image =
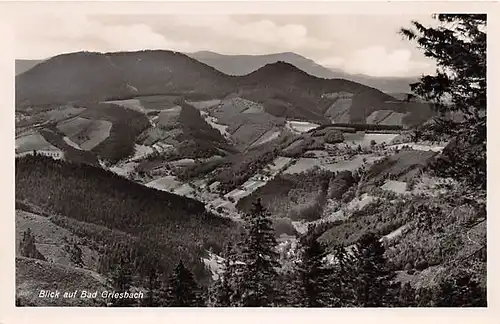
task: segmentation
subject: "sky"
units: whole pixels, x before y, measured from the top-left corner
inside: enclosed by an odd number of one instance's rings
[[[434,62],[426,58],[415,44],[403,38],[398,32],[401,27],[410,27],[412,19],[427,25],[434,23],[430,15],[273,15],[97,15],[66,15],[55,15],[35,16],[16,25],[16,57],[20,59],[44,59],[59,54],[84,50],[102,52],[127,51],[147,49],[161,49],[188,52],[206,50],[224,54],[267,54],[283,52],[293,52],[306,57],[326,67],[341,69],[349,73],[356,73],[374,76],[415,76],[436,71]]]

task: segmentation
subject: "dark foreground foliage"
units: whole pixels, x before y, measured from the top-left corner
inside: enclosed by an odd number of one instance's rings
[[[101,271],[108,272],[123,259],[129,260],[132,255],[133,271],[142,277],[153,264],[160,264],[163,272],[170,272],[173,268],[172,261],[183,259],[195,270],[198,278],[206,277],[206,271],[200,260],[201,253],[209,242],[213,242],[213,237],[229,238],[234,224],[229,220],[207,213],[203,204],[195,200],[152,189],[130,181],[105,170],[86,165],[76,165],[39,156],[28,156],[16,160],[16,200],[27,201],[45,210],[51,214],[61,215],[80,222],[59,221],[59,225],[67,227],[102,244],[104,251],[101,261]],[[127,234],[111,236],[103,233],[101,227]],[[100,226],[100,230],[89,230],[87,224],[93,224]],[[220,240],[221,247],[225,240]]]

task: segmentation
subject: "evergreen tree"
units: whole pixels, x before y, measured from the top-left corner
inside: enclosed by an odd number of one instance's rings
[[[82,258],[82,251],[80,247],[75,243],[73,243],[70,247],[70,256],[71,262],[73,262],[76,266],[83,267],[84,264]]]
[[[415,40],[426,56],[435,60],[437,64],[436,75],[423,76],[419,82],[411,85],[412,90],[418,95],[434,103],[441,112],[460,111],[469,116],[477,116],[480,111],[485,111],[486,107],[486,14],[439,14],[433,16],[441,23],[436,27],[426,27],[416,21],[412,22],[413,29],[402,28],[401,33],[410,40]],[[451,102],[445,102],[449,98]]]
[[[412,287],[410,283],[401,284],[401,285],[399,293],[399,298],[397,304],[394,306],[403,307],[415,307],[417,306],[416,297],[416,290]]]
[[[276,286],[278,275],[277,269],[281,266],[278,261],[279,256],[276,250],[277,243],[274,234],[274,230],[268,213],[264,208],[260,200],[254,203],[250,214],[248,218],[249,225],[248,236],[243,247],[242,255],[245,264],[244,271],[242,278],[242,306],[251,307],[270,307],[277,306],[281,301],[280,293]]]
[[[333,252],[335,262],[333,275],[331,279],[333,303],[332,306],[337,307],[349,307],[354,305],[355,294],[354,290],[357,278],[355,270],[353,266],[355,262],[354,258],[350,255],[344,246],[336,246]]]
[[[426,287],[420,287],[420,288],[416,290],[415,299],[415,303],[417,307],[434,307],[433,300],[433,294],[432,290]]]
[[[38,259],[41,260],[46,261],[46,258],[40,253],[36,247],[36,243],[35,238],[32,233],[30,228],[28,228],[23,232],[23,237],[20,243],[20,251],[21,255],[25,257]]]
[[[376,236],[372,232],[362,236],[356,246],[356,272],[357,278],[355,282],[355,302],[357,307],[383,307],[393,305],[391,298],[392,288],[391,281],[393,278],[393,273],[388,270],[384,256],[385,248]]]
[[[152,263],[150,267],[146,276],[146,286],[148,290],[147,297],[143,300],[141,300],[141,306],[150,307],[158,307],[165,303],[161,301],[159,289],[161,288],[162,284],[160,278],[160,274],[158,268],[158,263]]]
[[[164,290],[165,295],[164,296],[168,307],[202,307],[206,305],[202,295],[202,290],[196,282],[192,273],[183,265],[182,261],[180,261],[169,280],[167,285]]]
[[[477,281],[475,281],[469,273],[459,273],[456,277],[448,278],[442,282],[440,284],[434,292],[433,297],[433,302],[436,307],[487,307],[486,290],[480,287]]]
[[[111,285],[116,292],[120,293],[125,292],[129,292],[132,284],[132,274],[128,265],[128,263],[121,259],[121,262],[113,267],[113,270],[110,276]],[[111,307],[127,307],[134,306],[137,302],[129,298],[113,298],[111,301]]]
[[[232,250],[230,246],[228,246],[224,254],[224,261],[222,269],[222,274],[220,274],[218,280],[214,283],[213,288],[211,294],[211,306],[218,307],[229,307],[233,306],[233,297],[236,291],[235,286],[236,286],[235,279],[236,272],[235,261],[233,257]]]
[[[487,45],[486,26],[486,14],[440,14],[434,16],[441,24],[436,27],[426,27],[416,21],[412,23],[414,29],[402,29],[401,33],[411,40],[415,40],[426,56],[435,59],[438,67],[435,75],[427,75],[422,77],[419,82],[411,85],[413,91],[425,99],[433,103],[437,110],[446,116],[455,111],[463,113],[465,117],[465,122],[455,122],[445,118],[438,118],[430,128],[432,134],[446,134],[455,138],[431,167],[441,176],[452,177],[482,190],[486,189],[486,52]]]
[[[280,288],[282,297],[282,303],[278,306],[287,307],[305,307],[305,303],[304,298],[305,294],[304,291],[301,268],[300,267],[300,260],[296,261],[293,261],[287,264],[285,268],[281,270],[279,279],[278,284]]]
[[[331,306],[332,302],[329,280],[331,279],[332,271],[326,264],[325,257],[327,254],[321,243],[319,243],[317,237],[313,236],[314,237],[308,237],[303,241],[302,261],[299,266],[302,298],[304,307],[324,307]]]

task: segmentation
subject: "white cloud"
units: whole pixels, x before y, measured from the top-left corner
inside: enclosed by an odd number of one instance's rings
[[[172,49],[182,51],[188,51],[194,49],[188,41],[175,41],[168,39],[163,35],[154,31],[151,26],[141,23],[125,25],[114,25],[104,24],[96,20],[91,20],[84,16],[75,16],[65,17],[50,16],[38,17],[34,16],[16,25],[16,57],[25,58],[43,58],[62,53],[85,50],[92,51],[112,51],[137,50],[151,48]]]
[[[176,24],[180,27],[194,27],[203,28],[205,33],[210,33],[212,37],[220,36],[229,39],[250,41],[255,44],[268,45],[274,45],[279,44],[285,49],[282,51],[289,51],[301,48],[316,49],[326,49],[330,47],[332,43],[308,35],[308,30],[304,25],[291,23],[279,25],[272,21],[267,19],[262,19],[251,21],[245,23],[237,21],[228,16],[190,16],[189,18],[176,16],[168,21]]]
[[[381,46],[372,46],[355,51],[351,54],[344,57],[333,57],[324,59],[319,63],[331,68],[340,68],[350,73],[357,73],[375,76],[401,76],[414,75],[426,71],[430,72],[434,69],[430,63],[413,60],[410,50],[404,49],[397,49],[390,51]]]
[[[432,62],[428,63],[414,45],[397,35],[397,29],[411,17],[402,17],[394,22],[384,16],[306,16],[264,16],[248,15],[244,16],[216,15],[135,15],[128,16],[114,15],[91,16],[79,15],[64,16],[47,15],[32,15],[18,22],[16,28],[16,58],[44,58],[63,53],[85,50],[92,51],[125,51],[145,49],[166,49],[185,52],[208,50],[225,54],[266,54],[280,52],[295,52],[328,67],[340,68],[351,73],[359,73],[377,76],[391,76],[416,75],[433,71]]]

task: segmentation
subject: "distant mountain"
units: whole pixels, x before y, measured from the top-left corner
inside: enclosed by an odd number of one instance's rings
[[[15,75],[18,75],[25,72],[29,70],[38,64],[44,61],[42,60],[30,60],[20,59],[16,59],[15,62]]]
[[[140,52],[99,53],[81,52],[59,55],[45,61],[24,73],[16,76],[16,102],[21,104],[32,105],[55,103],[65,103],[71,101],[95,101],[117,99],[139,95],[175,92],[180,93],[208,93],[220,96],[222,91],[229,88],[230,82],[227,76],[211,67],[192,59],[181,53],[166,51],[144,51]]]
[[[363,84],[380,90],[387,93],[410,92],[409,84],[416,82],[418,77],[375,77],[359,74],[350,74],[338,69],[331,69],[324,67],[309,59],[297,54],[288,52],[264,55],[225,55],[207,51],[194,52],[185,54],[224,73],[230,75],[246,75],[264,66],[264,65],[281,61],[289,63],[306,72],[317,77],[332,79],[333,78],[340,78]]]
[[[389,110],[403,115],[409,113],[424,115],[418,121],[427,120],[429,107],[416,107],[414,103],[408,104],[372,87],[344,79],[332,79],[320,78],[307,73],[288,62],[280,61],[268,64],[246,75],[240,76],[231,76],[223,73],[182,53],[157,50],[150,51],[107,53],[80,52],[56,56],[37,65],[29,71],[16,76],[16,110],[22,110],[34,106],[80,102],[94,102],[121,99],[126,99],[158,94],[178,96],[190,100],[223,99],[230,95],[240,97],[263,105],[265,111],[275,116],[280,117],[324,123],[336,122],[349,123],[365,123],[370,115],[378,110]]]

